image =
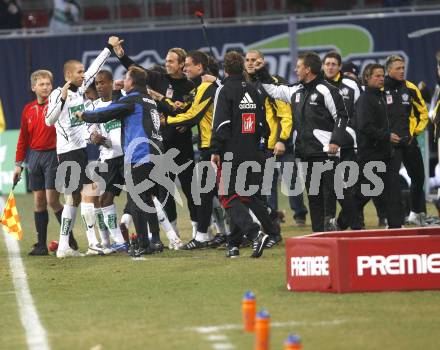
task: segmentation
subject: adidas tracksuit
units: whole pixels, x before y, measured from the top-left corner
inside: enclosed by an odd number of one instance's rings
[[[222,158],[222,167],[231,166],[229,185],[226,183],[227,179],[223,179],[221,175],[227,173],[219,168],[218,172],[220,200],[230,218],[232,234],[228,238],[231,247],[238,247],[244,232],[250,240],[255,240],[259,232],[259,225],[254,222],[249,213],[248,208],[252,210],[261,223],[265,232],[270,235],[278,234],[268,214],[266,205],[259,198],[259,191],[253,195],[248,196],[236,192],[236,185],[239,180],[245,181],[245,189],[252,185],[261,185],[265,157],[263,140],[267,140],[269,134],[265,116],[264,102],[261,95],[252,84],[247,83],[242,75],[231,75],[224,80],[224,85],[217,89],[214,110],[213,133],[211,141],[211,150],[213,154],[219,154]],[[248,171],[244,178],[239,178],[237,172],[239,165],[246,161],[258,162],[261,166],[261,172],[252,172]],[[232,155],[232,161],[228,155]]]

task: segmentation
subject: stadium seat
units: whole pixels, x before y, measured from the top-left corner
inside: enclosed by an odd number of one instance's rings
[[[31,10],[29,11],[24,11],[23,18],[23,24],[25,28],[33,28],[44,27],[48,26],[49,22],[49,13],[45,10]]]
[[[130,5],[122,5],[120,8],[120,10],[121,18],[125,18],[129,19],[140,18],[141,16],[141,12],[139,6],[136,6],[132,4]]]
[[[84,20],[88,21],[109,19],[110,17],[109,8],[105,6],[90,6],[84,8]]]

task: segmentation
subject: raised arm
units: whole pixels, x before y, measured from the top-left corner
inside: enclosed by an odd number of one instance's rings
[[[80,87],[81,91],[81,93],[85,93],[86,89],[92,84],[97,73],[99,72],[106,61],[111,54],[111,51],[113,48],[109,43],[100,53],[87,70],[84,75],[84,80],[82,86]]]
[[[46,125],[50,126],[55,124],[58,120],[67,98],[69,88],[72,81],[68,80],[62,88],[58,88],[53,91],[52,92],[49,97],[48,106],[45,116],[45,121]]]

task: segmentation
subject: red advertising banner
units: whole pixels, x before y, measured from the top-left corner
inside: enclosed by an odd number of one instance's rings
[[[345,293],[350,292],[373,291],[422,290],[440,289],[440,228],[431,228],[355,231],[321,233],[286,239],[286,248],[287,288],[293,291],[315,291]]]

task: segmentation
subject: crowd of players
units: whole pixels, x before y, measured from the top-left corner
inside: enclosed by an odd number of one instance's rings
[[[35,201],[35,223],[38,239],[29,255],[47,255],[48,204],[61,224],[57,258],[83,256],[72,233],[79,205],[89,244],[86,255],[103,255],[127,251],[136,257],[164,250],[159,227],[164,229],[171,249],[180,250],[227,247],[227,257],[239,257],[239,247],[251,246],[254,259],[260,257],[264,249],[273,247],[282,241],[280,223],[283,219],[278,207],[277,180],[280,176],[289,190],[295,187],[299,178],[305,183],[313,232],[364,228],[363,207],[371,197],[389,228],[402,228],[406,215],[401,198],[399,171],[403,163],[411,179],[410,208],[413,222],[422,225],[426,215],[423,162],[416,136],[423,132],[428,122],[428,112],[418,87],[405,79],[405,61],[399,56],[389,56],[385,65],[367,64],[360,79],[358,68],[351,63],[343,65],[338,52],[329,52],[322,59],[314,52],[300,53],[296,66],[297,83],[288,86],[281,78],[269,75],[262,52],[253,49],[244,54],[232,51],[225,55],[223,64],[224,76],[220,81],[218,62],[203,52],[173,48],[168,51],[164,67],[143,68],[125,54],[120,37],[110,37],[107,45],[86,71],[80,61],[70,60],[64,64],[64,86],[52,90],[52,73],[43,69],[33,72],[30,85],[38,98],[24,107],[17,149],[14,183],[19,181],[25,160]],[[192,239],[184,245],[178,230],[175,198],[179,196],[174,183],[177,178],[185,195],[192,227]],[[289,204],[297,224],[304,227],[308,211],[301,193],[289,194]],[[114,81],[112,73],[101,68],[113,52],[127,69],[124,80]],[[113,197],[119,196],[125,183],[128,203],[119,222]],[[88,143],[99,145],[99,159],[91,166],[86,149]],[[268,166],[272,168],[268,194],[261,189]],[[197,126],[198,163],[194,162],[193,126]],[[350,163],[359,167],[359,176],[350,184]],[[378,193],[363,191],[364,186],[374,187],[378,178],[383,186]],[[136,237],[131,237],[128,232],[131,221],[135,226]],[[214,168],[216,186],[207,186]],[[341,194],[335,184],[339,172],[342,180]],[[250,169],[242,166],[248,161],[262,166]],[[60,204],[58,191],[64,193],[65,205]],[[253,186],[261,188],[253,193],[243,191]],[[337,200],[342,208],[337,216]],[[213,236],[212,225],[218,234]],[[96,238],[95,225],[100,239]]]

